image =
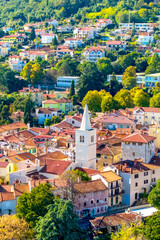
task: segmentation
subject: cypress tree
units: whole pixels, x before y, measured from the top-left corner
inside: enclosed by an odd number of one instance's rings
[[[75,89],[74,80],[72,80],[71,85],[70,92],[70,96],[76,95],[75,94]]]

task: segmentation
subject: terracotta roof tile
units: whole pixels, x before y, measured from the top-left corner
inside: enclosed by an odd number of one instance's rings
[[[39,172],[54,174],[54,175],[58,175],[59,176],[63,174],[66,170],[72,163],[71,161],[55,160],[46,159],[44,168]]]
[[[132,134],[122,139],[123,142],[129,142],[144,143],[148,143],[156,139],[155,138],[155,137],[150,136],[146,134],[139,133],[135,133],[133,134]]]
[[[81,193],[94,192],[103,191],[107,190],[107,188],[104,183],[100,180],[93,180],[95,181],[82,182],[74,184],[74,187],[77,192]]]

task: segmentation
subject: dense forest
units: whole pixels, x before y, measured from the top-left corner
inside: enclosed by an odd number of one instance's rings
[[[121,1],[115,0],[0,0],[0,13],[1,11],[0,20],[2,26],[7,24],[10,25],[18,25],[23,26],[24,23],[29,22],[44,21],[48,19],[55,18],[59,20],[69,17],[73,17],[76,21],[80,21],[85,22],[86,19],[93,19],[101,17],[109,17],[117,21],[121,20],[125,22],[128,17],[128,12],[131,11],[131,21],[141,21],[145,19],[145,17],[147,21],[154,21],[155,17],[159,14],[159,5],[154,3],[156,1],[146,0],[135,0],[137,1],[129,0],[125,0]]]

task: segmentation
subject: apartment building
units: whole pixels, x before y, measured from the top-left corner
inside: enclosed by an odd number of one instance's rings
[[[132,30],[134,27],[136,30],[137,31],[148,31],[146,32],[150,31],[154,31],[154,27],[155,28],[157,24],[155,23],[134,23],[136,24],[132,23],[119,23],[119,28],[125,30]]]
[[[122,161],[113,165],[119,171],[119,175],[123,178],[123,183],[125,187],[125,191],[123,195],[122,196],[122,202],[127,205],[130,206],[140,198],[140,194],[147,193],[151,190],[152,186],[156,184],[156,182],[159,178],[160,174],[160,166],[157,165],[152,163],[152,164],[145,163],[141,160],[135,160],[133,161],[129,160],[125,160],[127,161]]]
[[[147,107],[136,107],[133,112],[133,116],[135,119],[136,120],[136,124],[140,124],[144,126],[150,125],[155,123],[160,124],[160,110],[159,108]]]
[[[105,50],[103,48],[99,47],[89,47],[91,48],[87,48],[83,53],[84,58],[88,61],[95,62],[97,62],[98,59],[105,57]]]
[[[93,27],[83,27],[79,28],[76,28],[73,32],[74,36],[77,38],[93,39],[94,38],[98,35],[97,29]]]
[[[83,44],[82,39],[76,38],[66,38],[65,41],[64,45],[72,49],[72,48],[76,48],[82,45]]]
[[[19,90],[19,92],[23,97],[24,95],[24,97],[30,93],[32,98],[32,101],[39,106],[43,105],[42,104],[43,96],[43,92],[39,89],[32,87],[25,87],[21,90]]]
[[[26,62],[21,56],[13,55],[9,57],[9,65],[11,69],[17,71],[21,71],[24,66],[25,66]]]
[[[126,42],[124,41],[120,41],[110,40],[108,41],[107,41],[106,45],[106,49],[109,50],[121,50],[119,49],[125,50],[127,45],[126,46]]]

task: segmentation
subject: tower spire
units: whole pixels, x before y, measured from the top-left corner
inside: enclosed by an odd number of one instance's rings
[[[91,126],[90,119],[88,111],[88,107],[86,103],[85,105],[85,107],[84,111],[81,125],[80,130],[91,130],[92,129]]]

